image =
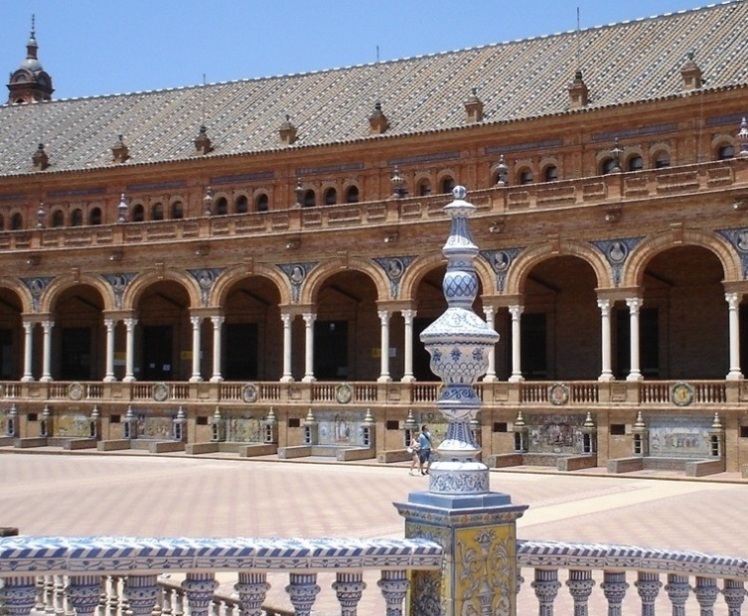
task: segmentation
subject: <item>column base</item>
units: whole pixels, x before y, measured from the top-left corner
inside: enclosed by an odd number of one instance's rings
[[[315,377],[313,376],[305,376],[302,378],[302,382],[305,383],[312,383],[316,381]]]
[[[21,382],[34,382],[34,377],[32,376],[24,376],[21,378]]]
[[[125,376],[122,381],[126,383],[128,383],[135,382],[136,380],[134,376]]]
[[[282,376],[280,380],[281,383],[290,383],[294,382],[294,378],[291,376]]]
[[[117,379],[113,376],[109,376],[109,375],[104,377],[103,382],[109,383],[114,382],[116,382]]]
[[[190,377],[189,382],[192,383],[196,383],[201,382],[203,381],[202,377],[193,375],[193,376]]]
[[[598,378],[599,383],[600,382],[608,382],[615,381],[615,376],[611,373],[604,373],[606,374],[601,374]]]
[[[732,370],[725,376],[726,380],[731,381],[736,381],[744,379],[744,375],[738,370]]]
[[[411,383],[416,381],[415,377],[412,375],[406,375],[401,378],[401,382],[404,383]]]
[[[497,382],[498,381],[498,377],[494,374],[495,375],[486,375],[482,380],[482,382],[489,383]]]
[[[53,380],[51,376],[43,376],[38,380],[41,382],[50,382]]]
[[[508,382],[515,383],[524,381],[524,377],[521,375],[511,375],[508,380]]]
[[[638,372],[636,373],[631,373],[626,377],[626,381],[631,382],[639,382],[644,380],[642,374]]]
[[[377,382],[380,383],[391,383],[392,381],[391,377],[387,375],[388,376],[382,376],[378,377]]]

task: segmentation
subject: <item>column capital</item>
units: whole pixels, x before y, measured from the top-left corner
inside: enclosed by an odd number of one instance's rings
[[[643,298],[637,297],[632,297],[630,298],[626,298],[626,304],[632,312],[637,312],[642,306],[644,302]]]
[[[524,306],[519,304],[516,304],[508,306],[508,310],[513,318],[515,319],[522,315],[524,311]]]

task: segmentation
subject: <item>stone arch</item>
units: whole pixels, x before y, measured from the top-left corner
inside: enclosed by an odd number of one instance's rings
[[[621,286],[628,287],[640,286],[648,263],[653,257],[667,249],[679,246],[690,245],[704,248],[715,254],[721,263],[726,281],[741,281],[742,271],[740,257],[725,239],[715,234],[694,230],[686,230],[674,229],[649,238],[633,249],[624,267]]]
[[[134,310],[144,290],[151,285],[166,280],[176,282],[184,287],[188,294],[190,302],[190,308],[195,308],[201,306],[200,293],[197,281],[186,272],[174,270],[166,270],[162,272],[158,271],[146,272],[134,278],[124,291],[122,305],[123,310]]]
[[[411,301],[415,301],[418,283],[425,274],[436,267],[445,265],[447,261],[445,257],[440,253],[435,253],[430,255],[417,258],[410,264],[402,278],[400,285],[400,299]]]
[[[609,288],[615,286],[612,272],[604,256],[591,245],[573,240],[562,240],[556,244],[546,243],[530,247],[521,253],[508,269],[507,280],[505,290],[505,295],[516,295],[524,293],[524,285],[529,273],[535,265],[550,258],[558,256],[572,256],[580,258],[592,267],[596,276],[598,288]]]
[[[331,276],[343,270],[356,270],[368,276],[375,284],[379,301],[390,300],[389,282],[382,268],[372,261],[357,258],[347,259],[336,257],[318,265],[310,271],[306,280],[302,286],[299,303],[303,304],[312,305],[316,303],[317,295],[324,282]]]
[[[33,313],[33,300],[30,291],[27,286],[20,282],[19,280],[11,278],[2,278],[0,281],[0,286],[9,289],[17,294],[22,304],[22,314]]]
[[[104,303],[103,310],[116,310],[114,294],[110,285],[104,278],[98,275],[88,274],[77,275],[69,274],[55,278],[43,292],[39,304],[41,313],[52,313],[55,307],[55,304],[61,293],[75,286],[82,285],[87,285],[92,287],[97,290],[100,294]]]
[[[290,304],[292,300],[288,278],[280,271],[276,268],[262,264],[256,264],[251,272],[248,270],[246,265],[237,265],[230,268],[221,273],[216,280],[210,296],[210,307],[223,307],[225,303],[227,295],[235,283],[245,278],[253,276],[261,276],[268,279],[275,284],[279,292],[281,305]]]

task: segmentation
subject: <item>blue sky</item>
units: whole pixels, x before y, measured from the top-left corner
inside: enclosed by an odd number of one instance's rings
[[[578,6],[581,28],[706,6],[709,0],[248,0],[0,0],[0,67],[7,75],[18,67],[25,56],[32,12],[35,16],[40,62],[53,79],[55,99],[140,91],[194,85],[208,83],[328,69],[377,61],[377,47],[382,61],[575,30]]]

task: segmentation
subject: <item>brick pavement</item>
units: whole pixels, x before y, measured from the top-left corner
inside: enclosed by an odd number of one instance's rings
[[[0,454],[0,526],[16,526],[26,535],[66,535],[99,534],[154,536],[401,536],[404,523],[391,503],[406,500],[409,491],[427,488],[427,478],[408,476],[407,465],[393,465],[293,462],[126,454],[56,455],[41,453]],[[712,481],[665,480],[606,476],[494,471],[491,475],[491,490],[510,494],[514,503],[531,505],[518,524],[519,538],[621,543],[703,551],[748,557],[744,513],[748,508],[748,487],[735,476],[723,475]],[[371,574],[360,613],[384,613],[376,584],[377,575]],[[323,589],[316,614],[336,613],[330,577],[319,582]],[[282,588],[287,582],[284,577],[274,581],[272,600],[288,607]],[[532,571],[525,571],[528,588]]]

